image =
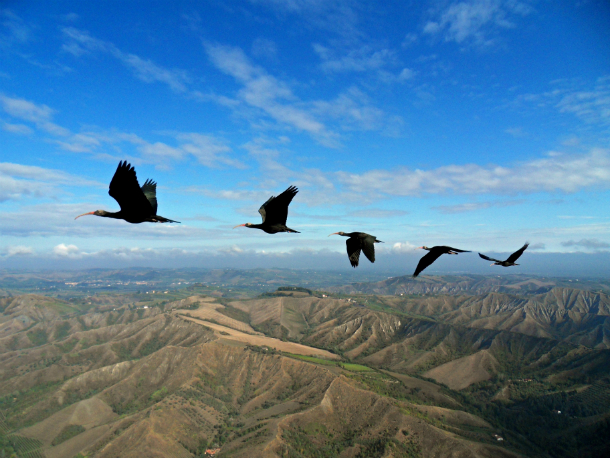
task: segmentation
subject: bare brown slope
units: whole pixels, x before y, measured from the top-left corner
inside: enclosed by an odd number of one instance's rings
[[[424,373],[423,375],[446,385],[452,389],[459,390],[465,388],[471,384],[490,379],[497,371],[498,362],[487,350],[483,350],[472,355],[457,359],[442,365],[436,367]]]

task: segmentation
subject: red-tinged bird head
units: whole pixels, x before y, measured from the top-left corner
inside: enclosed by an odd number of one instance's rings
[[[233,229],[239,227],[251,227],[252,225],[252,223],[248,223],[250,222],[247,223],[238,225],[233,227]]]
[[[344,235],[346,234],[342,231],[334,233],[333,233],[328,236],[330,237],[332,235]]]

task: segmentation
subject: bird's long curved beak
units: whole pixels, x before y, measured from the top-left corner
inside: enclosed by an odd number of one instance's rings
[[[234,226],[233,229],[238,227],[245,226],[247,225],[245,224],[239,224],[241,225]]]
[[[331,235],[338,235],[338,232],[336,233],[329,234],[329,238]]]
[[[81,216],[90,215],[94,215],[95,212],[87,212],[89,213],[82,214],[76,217],[75,219],[77,219],[81,217]]]

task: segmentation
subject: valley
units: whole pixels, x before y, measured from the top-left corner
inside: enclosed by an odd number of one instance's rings
[[[282,286],[254,292],[239,282],[216,288],[197,281],[159,291],[120,291],[35,294],[5,288],[0,303],[0,456],[37,457],[118,457],[155,456],[202,457],[214,449],[219,457],[518,457],[597,457],[610,452],[605,436],[610,432],[610,370],[608,281],[586,280],[572,288],[562,279],[484,278],[423,277],[414,282],[400,277],[377,282],[313,288]]]

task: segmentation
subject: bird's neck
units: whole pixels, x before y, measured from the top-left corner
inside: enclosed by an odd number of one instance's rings
[[[117,212],[110,212],[102,211],[104,212],[100,212],[100,214],[98,216],[111,218],[116,219],[124,219],[123,215],[122,215],[121,211]]]

